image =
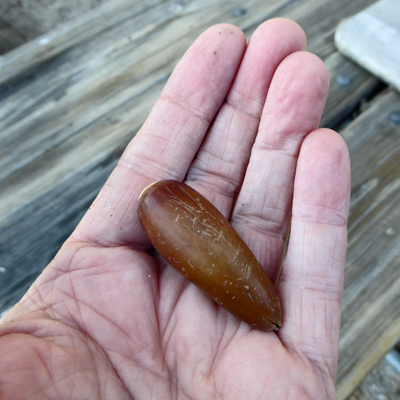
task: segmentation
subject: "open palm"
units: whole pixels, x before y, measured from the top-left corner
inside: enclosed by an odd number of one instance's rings
[[[3,319],[0,328],[0,398],[5,399],[179,399],[334,399],[343,275],[346,247],[346,228],[349,194],[349,161],[346,146],[337,134],[329,130],[317,129],[328,90],[328,75],[322,62],[315,56],[305,52],[305,37],[300,27],[288,19],[269,20],[256,30],[247,46],[242,32],[233,26],[224,24],[213,26],[200,36],[178,64],[145,124],[129,145],[105,186],[75,231],[21,301]],[[154,181],[168,178],[184,181],[203,194],[229,219],[274,281],[277,276],[289,224],[291,228],[290,243],[277,290],[283,308],[283,326],[277,333],[254,330],[231,315],[184,278],[154,252],[139,223],[136,210],[140,191]]]

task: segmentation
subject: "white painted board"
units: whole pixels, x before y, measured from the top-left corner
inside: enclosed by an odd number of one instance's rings
[[[336,31],[335,38],[335,43],[339,51],[387,83],[391,85],[400,91],[400,0],[381,0],[367,8],[350,18],[341,22]]]

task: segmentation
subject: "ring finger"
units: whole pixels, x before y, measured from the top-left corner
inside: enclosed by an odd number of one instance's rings
[[[328,91],[329,81],[327,70],[319,58],[307,52],[297,52],[289,56],[279,65],[273,78],[262,114],[258,134],[252,150],[250,161],[246,173],[232,216],[232,223],[274,281],[277,275],[290,219],[293,194],[294,180],[298,156],[302,142],[306,135],[318,127]]]

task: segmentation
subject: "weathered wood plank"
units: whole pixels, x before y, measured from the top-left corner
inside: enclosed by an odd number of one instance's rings
[[[114,72],[115,77],[119,71],[131,69],[131,76],[137,69],[142,73],[150,73],[164,67],[170,61],[171,57],[175,60],[181,57],[190,44],[204,29],[219,21],[238,22],[245,25],[260,19],[260,15],[268,16],[282,5],[292,2],[289,0],[277,0],[268,3],[257,0],[249,0],[247,6],[253,11],[241,17],[234,17],[233,12],[241,3],[237,0],[233,1],[207,2],[199,0],[188,2],[177,11],[173,6],[177,4],[168,0],[125,22],[110,31],[106,30],[90,40],[60,55],[58,59],[35,70],[36,75],[33,81],[24,81],[10,87],[6,94],[7,101],[0,110],[0,129],[9,126],[31,114],[46,103],[62,97],[71,86],[81,83],[95,71],[113,63],[118,67]],[[148,62],[145,70],[138,64],[141,60],[138,48],[142,49],[141,57],[154,54],[162,49],[165,60],[159,58],[158,63]],[[113,89],[118,90],[126,82],[119,78],[119,82],[113,82]],[[105,82],[99,82],[103,87]],[[100,90],[102,95],[107,94]],[[169,72],[173,67],[169,66]],[[102,78],[107,82],[106,77]]]
[[[272,16],[282,16],[294,18],[305,28],[310,44],[309,49],[323,58],[327,50],[333,51],[334,46],[330,36],[323,41],[329,43],[328,49],[320,49],[321,38],[326,32],[309,28],[315,25],[315,14],[322,21],[330,21],[323,28],[333,32],[337,21],[350,13],[368,5],[373,0],[360,0],[351,2],[351,6],[343,0],[337,1],[325,0],[321,3],[314,0],[308,0],[300,3],[292,0],[264,2],[249,0],[246,4],[246,8],[239,8],[243,5],[240,1],[200,2],[189,2],[179,10],[173,1],[166,1],[129,18],[125,19],[125,13],[116,8],[115,15],[106,14],[110,20],[119,22],[110,29],[105,29],[88,40],[84,34],[80,39],[79,45],[53,59],[34,71],[27,80],[17,85],[10,85],[3,87],[3,96],[7,96],[7,101],[0,110],[0,129],[22,119],[44,103],[63,96],[68,88],[71,81],[85,79],[81,76],[95,64],[105,63],[132,49],[138,44],[148,40],[151,35],[158,35],[159,40],[162,41],[163,26],[174,18],[180,18],[175,25],[175,39],[179,40],[183,35],[179,33],[181,26],[192,19],[197,23],[196,28],[184,33],[192,40],[206,27],[215,22],[224,21],[237,24],[249,36],[258,24]],[[186,48],[186,42],[178,49],[176,56],[181,56]],[[204,19],[192,18],[196,12],[202,12]],[[18,64],[24,64],[24,60],[17,57]],[[58,32],[55,36],[62,37],[62,33]],[[35,60],[25,62],[36,64]],[[37,40],[47,40],[45,36]],[[60,53],[61,47],[55,52]],[[96,21],[101,20],[101,14]],[[164,43],[168,48],[170,43]]]
[[[176,18],[195,17],[193,21],[192,30],[195,34],[190,36],[196,36],[206,27],[215,23],[228,21],[233,22],[240,20],[245,24],[249,18],[253,23],[255,18],[260,21],[260,15],[268,17],[294,0],[276,0],[268,2],[249,0],[246,4],[246,9],[241,9],[242,3],[238,1],[188,1],[180,3],[173,1],[152,0],[151,2],[142,2],[135,0],[113,0],[88,13],[83,17],[65,24],[59,28],[7,54],[3,59],[3,66],[0,70],[0,83],[5,82],[18,75],[24,70],[29,69],[42,62],[68,49],[77,44],[91,39],[91,42],[99,42],[95,35],[105,35],[100,40],[112,38],[120,43],[107,43],[113,47],[118,47],[125,42],[130,41]],[[202,20],[197,19],[194,14],[201,13],[206,17]],[[153,14],[156,18],[155,27],[152,19]],[[177,30],[177,39],[181,36]],[[243,12],[234,13],[235,9]],[[134,18],[136,23],[132,23],[131,18]],[[91,47],[94,43],[90,43],[87,47]],[[106,33],[111,30],[111,36]]]
[[[400,166],[400,95],[391,90],[381,97],[365,112],[341,132],[348,145],[352,163],[352,191],[349,224],[349,236],[342,313],[338,376],[338,399],[345,399],[368,372],[400,338],[400,180],[399,176]]]
[[[292,19],[301,25],[304,30],[309,41],[308,50],[316,54],[323,60],[336,50],[333,39],[336,28],[340,21],[359,12],[366,7],[374,3],[377,0],[356,0],[351,2],[342,0],[302,1],[293,0],[282,6],[274,12],[267,16],[268,18],[277,17],[283,17]],[[264,17],[261,13],[261,17],[256,23],[244,28],[246,35],[250,36]],[[245,6],[247,9],[247,1]],[[253,11],[250,8],[249,12]]]
[[[24,37],[22,36],[5,21],[0,17],[0,66],[2,57],[3,58],[2,54],[3,54],[20,45],[24,43]]]
[[[145,2],[130,0],[114,0],[105,3],[76,19],[64,24],[55,30],[37,38],[11,51],[2,58],[0,65],[0,84],[6,82],[12,78],[26,71],[73,46],[85,40],[89,39],[97,34],[120,24],[128,19],[141,14],[146,10],[161,2],[163,0],[148,0]]]
[[[335,37],[336,44],[342,53],[348,56],[363,67],[389,84],[400,90],[400,54],[399,50],[400,46],[400,2],[397,0],[381,0],[349,19],[343,22],[338,28]]]
[[[113,30],[121,35],[125,30],[132,30],[125,25],[126,21],[143,13],[162,3],[162,0],[154,0],[143,2],[135,0],[114,0],[103,4],[96,9],[85,14],[82,17],[64,24],[55,30],[32,41],[23,45],[4,56],[0,62],[0,84],[6,82],[20,74],[78,44],[108,30]],[[251,33],[263,20],[277,16],[283,16],[294,19],[303,26],[308,37],[318,35],[318,39],[310,50],[316,53],[321,57],[325,57],[334,50],[331,38],[337,23],[348,15],[352,15],[373,2],[373,0],[357,0],[350,2],[325,0],[318,2],[314,0],[307,0],[300,3],[295,0],[279,1],[275,0],[268,2],[256,2],[248,1],[243,8],[243,2],[232,1],[228,2],[231,13],[225,13],[218,22],[237,22],[243,24],[243,29]],[[169,5],[169,11],[163,15],[180,14],[187,4],[163,1]],[[224,1],[201,1],[201,8],[215,7]],[[247,17],[252,16],[258,16],[257,21],[250,17],[250,24],[246,24]],[[145,15],[141,20],[146,21],[149,16]],[[124,36],[129,37],[129,33]]]
[[[145,42],[162,33],[162,28],[177,17],[176,12],[170,7],[174,4],[172,0],[167,0],[153,7],[147,8],[141,12],[133,15],[125,20],[125,14],[121,11],[110,19],[119,21],[113,28],[103,30],[89,40],[83,40],[76,46],[62,52],[57,56],[35,68],[26,79],[8,82],[0,88],[0,98],[8,99],[0,110],[0,129],[7,127],[23,119],[45,104],[61,98],[65,95],[70,86],[82,81],[94,71],[99,70],[107,64],[121,57],[123,62],[123,57]],[[135,0],[125,0],[129,3]],[[131,67],[135,69],[135,62]],[[45,35],[42,39],[46,39]],[[114,89],[119,85],[115,85]]]

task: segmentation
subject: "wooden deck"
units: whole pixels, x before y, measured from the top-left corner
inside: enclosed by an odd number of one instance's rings
[[[249,36],[260,23],[271,17],[284,16],[295,20],[302,26],[308,37],[308,50],[322,58],[331,72],[331,88],[321,125],[339,128],[350,149],[352,164],[352,192],[348,252],[343,303],[338,376],[338,399],[344,399],[365,375],[400,338],[400,176],[400,95],[338,53],[333,40],[335,29],[341,20],[372,4],[375,0],[250,0],[246,1],[208,0],[163,1],[113,0],[91,13],[3,56],[0,63],[0,312],[14,304],[51,259],[79,221],[114,167],[124,148],[140,127],[178,60],[202,30],[217,22],[229,22],[237,25]],[[357,116],[349,125],[344,122],[356,112]]]

